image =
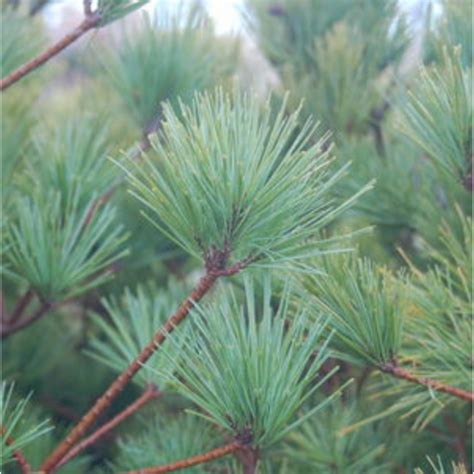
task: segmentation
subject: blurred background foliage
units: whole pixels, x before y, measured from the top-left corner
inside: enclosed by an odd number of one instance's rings
[[[150,338],[152,330],[197,278],[195,262],[140,214],[142,206],[127,193],[122,173],[109,158],[139,159],[148,152],[150,136],[160,131],[163,104],[188,103],[195,92],[219,86],[226,90],[254,86],[268,94],[272,88],[275,110],[284,103],[289,114],[302,104],[302,117],[314,116],[332,136],[338,166],[350,163],[349,173],[332,188],[334,203],[343,202],[375,178],[375,186],[325,230],[330,237],[371,226],[372,230],[354,238],[350,245],[358,250],[351,256],[328,256],[313,262],[325,274],[294,278],[296,306],[302,298],[314,302],[313,317],[328,316],[328,332],[335,331],[323,370],[330,372],[337,362],[342,368],[322,386],[327,395],[354,377],[344,395],[304,422],[269,451],[260,469],[269,473],[463,473],[471,470],[472,415],[469,406],[449,396],[381,374],[380,365],[395,356],[419,375],[470,389],[472,378],[472,1],[464,0],[423,1],[415,27],[396,0],[247,0],[241,10],[244,32],[239,36],[218,34],[203,4],[189,0],[174,8],[159,2],[154,14],[139,11],[112,26],[104,28],[2,94],[2,216],[2,308],[12,309],[30,287],[36,292],[30,311],[40,308],[45,299],[58,304],[42,319],[2,342],[2,424],[12,420],[12,434],[35,467],[131,357],[134,348]],[[210,449],[223,439],[223,431],[182,412],[194,404],[172,391],[58,472],[63,473],[112,472],[149,464],[163,463]],[[48,42],[48,0],[2,1],[1,75],[6,75],[45,47]],[[110,418],[140,394],[148,373],[127,388],[107,414]],[[237,464],[230,460],[216,465],[214,471],[201,467],[190,472],[238,472]],[[126,333],[131,335],[128,354],[106,344]],[[302,417],[322,399],[320,393],[299,410]],[[276,283],[273,298],[279,302],[282,288]],[[90,354],[109,360],[108,364],[95,363]],[[91,216],[93,226],[83,229],[81,224]],[[9,461],[6,472],[19,472]],[[2,453],[7,462],[12,450]]]

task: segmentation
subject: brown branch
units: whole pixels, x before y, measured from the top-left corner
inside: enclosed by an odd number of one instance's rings
[[[91,16],[93,13],[91,3],[92,5],[92,0],[83,0],[83,5],[84,15],[87,17]]]
[[[89,225],[95,216],[100,206],[103,205],[109,201],[118,186],[114,186],[100,196],[93,202],[88,211],[85,218],[83,227]]]
[[[10,325],[16,322],[23,314],[23,313],[35,295],[33,291],[30,287],[25,293],[18,301],[8,321],[9,326]]]
[[[42,301],[40,307],[30,316],[25,319],[22,319],[11,325],[11,321],[5,321],[4,318],[0,318],[0,339],[4,339],[30,325],[42,317],[51,310],[56,309],[60,307],[76,301],[78,297],[73,297],[54,302]],[[115,273],[121,269],[117,261],[106,268],[106,269],[98,272],[87,279],[86,282],[94,280],[97,276],[109,273]]]
[[[259,454],[259,450],[250,446],[244,446],[246,447],[236,453],[237,457],[242,464],[243,468],[243,474],[255,474],[257,468],[260,452]]]
[[[0,338],[4,339],[8,337],[22,329],[30,325],[39,319],[50,310],[53,306],[53,304],[47,301],[43,301],[36,311],[31,314],[28,318],[18,321],[14,324],[10,325],[2,325],[0,328]]]
[[[474,155],[471,154],[470,159],[469,166],[466,174],[462,179],[462,183],[467,192],[473,193],[474,189],[474,178],[473,173]],[[469,157],[467,157],[467,160],[469,160]]]
[[[113,418],[113,419],[106,423],[98,429],[91,435],[79,443],[74,446],[58,464],[57,467],[60,467],[79,454],[85,449],[91,445],[94,444],[101,438],[126,419],[132,415],[151,400],[155,399],[162,394],[154,385],[149,385],[142,395],[131,404]]]
[[[32,474],[32,468],[23,454],[20,449],[13,450],[13,457],[17,462],[23,474]],[[9,447],[15,444],[15,440],[10,436],[6,438],[5,442]],[[6,429],[2,426],[0,426],[0,434],[4,435]]]
[[[370,116],[370,125],[374,133],[374,139],[377,152],[382,158],[386,158],[386,150],[384,137],[382,127],[382,122],[384,118],[386,113],[390,107],[390,103],[386,100],[378,107],[372,109]]]
[[[30,325],[42,317],[50,311],[74,302],[77,300],[77,297],[72,297],[54,302],[45,300],[41,300],[41,304],[37,310],[32,315],[25,319],[20,320],[15,324],[11,325],[9,321],[3,324],[0,324],[0,338],[3,339]],[[112,263],[106,270],[106,272],[114,272],[115,270]]]
[[[196,287],[175,312],[158,331],[152,340],[129,366],[125,371],[120,374],[107,390],[95,403],[68,435],[64,441],[60,443],[49,457],[44,462],[40,469],[46,473],[51,472],[68,452],[71,448],[83,435],[90,426],[93,425],[99,416],[111,403],[160,346],[171,332],[186,318],[196,302],[200,301],[208,291],[212,288],[218,277],[211,273],[206,273],[200,280]]]
[[[462,183],[465,189],[470,192],[472,193],[474,189],[474,178],[472,172],[470,172],[462,179]]]
[[[248,257],[240,261],[239,261],[227,268],[219,270],[209,270],[215,276],[230,276],[234,275],[238,273],[252,263],[257,260],[256,257]]]
[[[197,465],[207,463],[237,451],[243,448],[242,444],[238,442],[233,442],[224,446],[217,448],[206,453],[195,456],[179,461],[162,466],[145,468],[134,471],[130,471],[122,474],[160,474],[188,468]]]
[[[79,26],[65,36],[55,44],[39,55],[23,65],[0,80],[0,90],[3,91],[48,61],[77,40],[88,31],[98,26],[100,21],[100,16],[96,13],[88,16],[81,22]]]
[[[380,368],[382,372],[389,374],[397,378],[428,387],[434,390],[452,395],[467,401],[474,402],[474,393],[455,387],[443,383],[435,380],[424,377],[420,377],[403,368],[399,367],[393,362],[388,362]]]

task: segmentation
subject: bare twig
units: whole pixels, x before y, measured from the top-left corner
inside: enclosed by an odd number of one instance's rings
[[[210,270],[210,274],[211,273],[216,276],[230,276],[234,275],[238,273],[252,263],[258,259],[255,257],[248,257],[238,262],[237,262],[229,267],[221,270],[217,269],[218,270]]]
[[[259,457],[259,450],[250,446],[246,446],[235,454],[242,464],[243,468],[243,474],[255,474],[257,468]]]
[[[0,90],[3,91],[48,61],[70,45],[90,30],[98,26],[100,21],[100,16],[96,13],[88,16],[72,31],[66,35],[59,41],[48,49],[6,76],[0,80]]]
[[[254,261],[255,257],[250,257],[226,268],[227,260],[229,256],[229,249],[220,250],[213,248],[204,254],[206,272],[201,278],[193,291],[182,303],[175,313],[170,317],[125,371],[120,374],[101,397],[95,403],[79,422],[43,463],[41,469],[46,474],[57,468],[58,464],[72,448],[72,447],[95,422],[102,412],[108,407],[134,376],[160,347],[174,329],[183,322],[197,302],[201,300],[210,290],[220,276],[233,275]]]
[[[23,313],[35,295],[33,291],[30,287],[20,299],[19,299],[8,320],[8,324],[10,325],[14,323],[19,319],[20,319]]]
[[[41,318],[50,311],[77,301],[77,297],[72,297],[53,302],[44,300],[41,300],[41,304],[35,312],[29,317],[21,319],[13,324],[10,320],[0,319],[0,338],[3,339],[29,326]],[[98,276],[119,271],[120,267],[118,262],[116,262],[111,264],[104,270],[97,272],[86,280],[86,282],[91,281]]]
[[[113,419],[106,423],[98,429],[91,435],[73,447],[58,464],[59,467],[65,464],[70,460],[75,457],[88,447],[96,443],[101,438],[126,419],[132,415],[151,400],[156,399],[161,393],[155,386],[149,385],[141,396],[135,400],[135,401],[114,417]]]
[[[8,337],[22,329],[30,325],[39,319],[50,310],[53,306],[53,304],[47,301],[43,301],[37,309],[29,317],[22,319],[18,321],[14,324],[8,324],[0,326],[0,338],[3,339]]]
[[[84,221],[84,227],[90,224],[97,212],[100,206],[105,204],[112,196],[116,189],[116,186],[114,186],[94,201],[90,207],[87,213],[86,217]]]
[[[83,3],[83,8],[85,17],[87,17],[92,16],[93,12],[92,11],[92,1],[90,0],[84,0]]]
[[[471,193],[473,192],[474,188],[473,168],[474,160],[474,155],[470,155],[470,161],[468,169],[466,174],[462,179],[462,183],[465,189]]]
[[[82,437],[89,427],[93,425],[99,416],[112,402],[147,361],[162,344],[170,333],[186,318],[196,302],[200,301],[208,291],[212,288],[218,277],[212,274],[206,273],[200,280],[197,286],[185,300],[178,309],[157,332],[152,340],[129,366],[125,371],[120,374],[107,390],[95,403],[68,435],[64,441],[59,444],[50,456],[46,459],[41,468],[46,474],[53,471],[75,443]]]
[[[371,112],[371,119],[370,124],[374,133],[375,144],[377,152],[382,158],[386,158],[386,150],[384,137],[382,127],[382,122],[384,118],[386,113],[390,107],[390,103],[386,100],[380,107],[374,108]]]
[[[398,366],[393,362],[388,362],[380,368],[382,372],[389,374],[397,378],[428,387],[434,390],[452,395],[459,398],[467,401],[474,402],[474,393],[455,387],[443,383],[435,380],[424,377],[419,377],[407,370]]]
[[[221,447],[220,447],[203,454],[191,457],[187,459],[179,461],[162,466],[145,468],[134,471],[127,472],[126,474],[160,474],[188,468],[197,465],[207,463],[237,451],[244,447],[238,442],[233,442]]]

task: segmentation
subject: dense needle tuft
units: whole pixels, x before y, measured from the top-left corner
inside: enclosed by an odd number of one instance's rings
[[[310,121],[300,123],[297,112],[286,117],[283,107],[275,116],[268,101],[263,105],[247,94],[228,95],[219,89],[212,93],[197,94],[191,107],[181,104],[179,111],[165,105],[162,132],[153,140],[154,154],[139,163],[129,160],[122,165],[128,173],[132,192],[147,208],[147,214],[161,230],[189,253],[199,258],[219,253],[230,263],[251,259],[264,266],[304,266],[303,261],[322,252],[315,239],[318,231],[349,205],[354,197],[339,205],[331,198],[330,189],[343,175],[345,168],[336,170],[331,166],[333,159],[327,135],[316,141],[316,126]]]
[[[322,404],[315,404],[303,415],[298,416],[297,412],[306,400],[335,372],[337,367],[319,378],[319,370],[328,356],[327,346],[329,338],[323,339],[326,322],[320,321],[311,323],[306,309],[300,309],[288,325],[290,293],[286,289],[276,310],[271,307],[271,287],[268,279],[264,280],[263,295],[258,297],[252,280],[246,279],[244,283],[244,303],[240,302],[236,292],[230,291],[217,301],[206,307],[198,308],[193,318],[193,323],[182,347],[181,359],[171,379],[176,388],[199,408],[197,414],[215,423],[240,440],[259,448],[265,448],[275,443],[337,395],[339,391],[325,398]]]

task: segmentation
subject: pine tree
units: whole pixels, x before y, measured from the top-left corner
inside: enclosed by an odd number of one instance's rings
[[[1,417],[1,471],[16,473],[157,473],[184,470],[197,473],[467,473],[472,466],[472,240],[472,50],[471,1],[444,1],[439,19],[426,10],[421,31],[414,31],[395,0],[248,0],[242,15],[247,30],[279,77],[281,86],[262,99],[254,93],[239,73],[241,40],[217,35],[201,2],[183,1],[175,12],[160,4],[153,16],[139,10],[146,0],[85,0],[82,22],[50,47],[40,18],[49,1],[2,2],[1,86],[2,116],[1,314],[2,356]],[[418,64],[407,64],[415,34],[422,40]]]

